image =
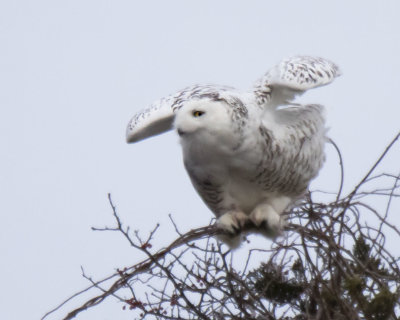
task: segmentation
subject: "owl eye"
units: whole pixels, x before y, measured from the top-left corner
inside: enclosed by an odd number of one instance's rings
[[[193,111],[193,116],[195,117],[199,117],[203,115],[205,113],[202,111]]]

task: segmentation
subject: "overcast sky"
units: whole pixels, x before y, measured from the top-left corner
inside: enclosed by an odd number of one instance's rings
[[[112,225],[111,211],[107,201],[109,191],[124,221],[144,234],[160,222],[162,227],[157,237],[164,244],[174,237],[167,220],[171,212],[183,230],[207,224],[212,216],[193,189],[183,167],[177,135],[170,133],[132,145],[125,144],[125,127],[132,115],[158,98],[195,83],[214,83],[236,86],[245,90],[270,67],[285,57],[298,54],[322,56],[336,62],[344,74],[331,85],[307,93],[301,100],[326,105],[330,135],[340,147],[344,156],[347,192],[364,175],[400,128],[400,25],[398,1],[317,1],[203,1],[66,0],[0,1],[0,213],[1,217],[0,246],[0,319],[39,319],[44,313],[88,284],[81,276],[80,266],[96,278],[111,274],[115,268],[132,264],[140,259],[118,235],[90,231],[90,226]],[[336,191],[339,162],[331,147],[327,147],[328,160],[320,175],[312,184],[313,188]],[[103,307],[81,314],[77,319],[129,319],[129,312],[123,312],[120,305],[112,301]],[[384,166],[394,173],[400,171],[400,151],[398,146]],[[73,306],[48,319],[60,319]],[[262,239],[268,248],[271,241]]]

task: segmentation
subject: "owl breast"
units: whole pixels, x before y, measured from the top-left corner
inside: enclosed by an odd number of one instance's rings
[[[287,140],[278,141],[272,137],[267,137],[263,134],[255,135],[253,131],[250,139],[244,141],[241,148],[224,147],[219,144],[217,140],[212,143],[197,140],[194,135],[193,139],[183,139],[182,143],[185,166],[196,190],[211,210],[218,216],[229,210],[240,210],[248,215],[258,204],[279,196],[285,196],[295,198],[303,194],[307,189],[310,180],[316,176],[324,161],[324,140],[317,136],[293,141]]]

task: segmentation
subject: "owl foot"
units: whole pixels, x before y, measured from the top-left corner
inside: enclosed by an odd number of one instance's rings
[[[270,238],[274,238],[281,234],[282,228],[282,221],[280,216],[278,212],[269,204],[264,203],[259,205],[252,211],[250,215],[250,219],[254,224],[258,231],[259,231],[266,236]]]
[[[232,248],[235,248],[239,246],[241,242],[241,231],[244,226],[249,223],[249,217],[241,211],[230,211],[219,217],[216,224],[217,228],[221,230],[224,234],[218,236],[218,238]]]
[[[244,227],[247,222],[249,218],[247,215],[240,211],[229,211],[218,218],[217,223],[217,227],[222,230],[228,233],[236,235],[236,234],[240,233],[242,228]]]

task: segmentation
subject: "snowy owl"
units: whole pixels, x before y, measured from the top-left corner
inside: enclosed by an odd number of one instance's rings
[[[239,244],[241,230],[250,226],[266,236],[273,237],[280,234],[285,220],[280,216],[291,204],[305,193],[311,180],[317,175],[324,161],[325,127],[324,108],[318,104],[302,105],[293,102],[294,98],[309,89],[328,84],[340,75],[339,68],[333,63],[325,59],[306,56],[296,56],[282,61],[265,74],[249,91],[242,92],[230,87],[210,85],[195,85],[159,100],[146,109],[136,114],[128,124],[126,136],[127,142],[132,143],[164,132],[174,128],[179,135],[183,153],[184,164],[193,185],[205,203],[217,217],[217,226],[228,235],[224,240],[233,247]]]

